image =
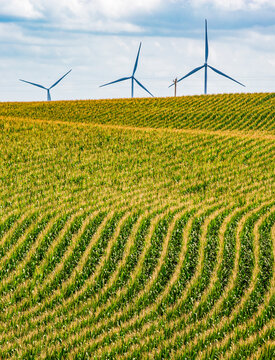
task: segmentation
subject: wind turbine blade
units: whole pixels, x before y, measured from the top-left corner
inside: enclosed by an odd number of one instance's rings
[[[131,81],[131,96],[133,99],[134,95],[134,79],[132,76]]]
[[[141,41],[140,43],[137,55],[136,61],[134,67],[132,76],[134,76],[138,65],[138,62],[140,53],[141,45]]]
[[[153,97],[154,97],[140,82],[136,79],[134,77],[134,79],[140,87],[141,87],[148,93]]]
[[[207,63],[208,59],[209,49],[208,44],[208,40],[207,25],[207,20],[205,20],[205,63]]]
[[[229,76],[225,74],[220,71],[209,65],[207,65],[208,67],[212,69],[212,70],[220,75],[221,75],[239,84],[244,87],[245,87],[245,85],[241,83]]]
[[[118,82],[124,81],[132,78],[130,77],[126,77],[124,78],[123,78],[110,82],[100,86],[101,87],[107,86]]]
[[[47,91],[47,88],[39,84],[34,83],[20,79],[19,78],[20,81],[33,85],[43,89],[46,89]]]
[[[50,91],[48,88],[47,93],[47,101],[51,101],[51,98]]]
[[[51,89],[57,85],[60,81],[72,71],[72,69],[70,70],[57,81],[48,89]]]
[[[206,66],[204,65],[201,66],[196,68],[183,77],[178,80],[177,83],[193,74],[198,71],[204,67]],[[169,88],[172,86],[174,86],[174,83],[170,85]]]

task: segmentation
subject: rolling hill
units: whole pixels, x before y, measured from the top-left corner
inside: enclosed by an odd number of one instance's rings
[[[274,258],[275,224],[274,169],[275,111],[275,94],[235,94],[170,98],[21,103],[0,103],[0,358],[29,359],[147,359],[272,359],[275,355],[274,339],[275,279]]]

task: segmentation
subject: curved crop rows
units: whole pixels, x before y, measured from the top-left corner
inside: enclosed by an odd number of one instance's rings
[[[76,122],[81,123],[143,127],[163,128],[186,129],[229,130],[265,130],[274,132],[274,93],[260,93],[258,94],[228,94],[201,96],[188,96],[176,98],[133,99],[80,101],[40,103],[1,103],[0,108],[0,117],[25,118],[40,119],[54,121]]]
[[[275,232],[274,163],[274,94],[242,94],[184,98],[65,102],[0,105],[0,348],[0,359],[259,359],[273,359],[275,354],[275,267],[274,262]]]

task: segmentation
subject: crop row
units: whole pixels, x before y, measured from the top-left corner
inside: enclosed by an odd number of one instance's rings
[[[97,358],[214,359],[272,358],[274,351],[275,276],[274,267],[275,212],[274,201],[274,94],[235,94],[214,96],[176,98],[12,104],[0,104],[0,358],[26,359],[30,358],[75,359]]]
[[[258,309],[269,289],[272,273],[272,251],[271,230],[274,223],[274,213],[269,214],[271,207],[270,203],[257,209],[253,204],[239,211],[235,206],[225,209],[215,206],[193,219],[188,230],[190,238],[188,242],[184,258],[179,260],[178,256],[181,251],[183,231],[194,215],[194,210],[169,212],[156,223],[150,241],[151,245],[144,255],[140,268],[131,284],[129,276],[138,263],[138,258],[131,264],[131,253],[138,250],[138,241],[144,241],[149,230],[151,215],[139,222],[134,243],[124,264],[128,264],[129,273],[122,268],[117,273],[116,281],[105,287],[111,275],[122,260],[123,253],[132,230],[140,215],[136,214],[124,217],[119,231],[110,247],[109,254],[91,285],[85,291],[58,314],[54,311],[56,305],[62,305],[58,298],[48,301],[48,296],[70,275],[82,256],[91,238],[95,235],[96,229],[104,219],[104,213],[100,213],[90,220],[75,240],[73,250],[49,284],[51,290],[47,287],[32,300],[32,292],[25,293],[14,297],[15,304],[26,296],[30,307],[41,302],[43,311],[53,310],[51,332],[44,338],[56,356],[64,355],[64,340],[60,346],[59,339],[66,335],[66,352],[79,353],[84,343],[89,353],[101,351],[112,344],[112,350],[105,351],[103,356],[116,356],[129,353],[135,356],[158,350],[155,356],[168,357],[170,352],[179,352],[183,344],[192,344],[194,337],[202,336],[201,340],[185,349],[186,356],[190,356],[229,336],[234,337],[218,350],[211,350],[213,354],[217,351],[226,353],[230,346],[230,341],[238,341],[238,333],[234,334],[234,329],[246,323]],[[21,346],[32,351],[26,350],[23,356],[31,356],[34,344],[37,357],[44,348],[39,346],[41,334],[39,328],[31,334],[30,330],[24,335],[24,322],[18,327]],[[115,232],[114,223],[116,217],[111,217],[102,230],[101,241],[107,240]],[[16,325],[21,324],[17,321],[11,321],[1,341],[2,345],[16,338],[9,332]],[[217,302],[228,286],[233,267],[238,270],[231,288],[217,309]],[[79,229],[87,215],[83,215],[74,219],[69,229],[70,236]],[[77,289],[74,284],[80,284],[78,280],[69,286],[60,299],[70,299]],[[34,275],[34,267],[32,272],[22,272],[14,277],[19,282]],[[28,233],[37,236],[41,225],[45,226],[47,217],[37,222],[36,230],[32,230]],[[258,255],[253,248],[255,226],[259,236]],[[82,287],[92,274],[84,271],[77,276],[82,276]],[[2,357],[14,354],[15,348],[13,343],[12,352],[3,346]],[[168,284],[179,265],[179,270],[173,286]],[[222,261],[217,260],[221,240],[223,242]],[[94,253],[89,259],[97,262],[101,255]],[[69,242],[66,231],[57,248],[65,241]],[[234,264],[234,248],[238,255],[237,268]],[[255,262],[259,263],[259,273],[254,275]],[[28,308],[25,302],[19,311],[24,313]],[[225,221],[226,227],[223,231],[224,240],[220,234],[221,228]],[[19,249],[25,249],[24,243],[29,241],[27,235]],[[47,244],[48,231],[40,245]],[[121,297],[118,293],[125,287],[129,288]],[[119,325],[122,329],[118,333],[111,330]],[[241,228],[237,232],[237,224],[244,218]],[[159,344],[167,344],[160,353]],[[55,256],[63,256],[60,251],[54,251]],[[246,296],[246,292],[252,282],[253,287]],[[262,327],[270,321],[270,317],[265,317],[265,322]],[[221,329],[206,334],[217,326]],[[27,319],[26,326],[36,318]],[[49,323],[50,317],[38,327]],[[185,329],[183,339],[178,335]],[[53,224],[56,229],[61,219]],[[239,246],[233,239],[238,236]],[[15,251],[22,261],[21,252]],[[126,341],[116,345],[123,337]],[[91,264],[82,268],[92,269]],[[214,272],[216,277],[215,282],[211,276]],[[24,267],[30,270],[30,262]],[[109,225],[112,230],[107,237]],[[136,255],[141,255],[142,247]],[[220,321],[228,317],[228,322]],[[150,286],[145,286],[149,279]],[[164,290],[169,285],[168,293]],[[243,298],[242,306],[238,305]],[[240,311],[233,310],[237,306]],[[94,249],[100,244],[99,240]],[[168,236],[166,241],[163,236]],[[239,337],[245,339],[245,335]]]
[[[3,103],[0,107],[0,116],[5,116],[38,119],[79,122],[101,124],[109,124],[146,127],[173,128],[193,128],[217,130],[225,129],[252,130],[274,130],[274,93],[268,94],[226,94],[210,96],[191,96],[176,98],[134,99],[83,101],[57,102],[47,103],[19,103],[15,104]]]

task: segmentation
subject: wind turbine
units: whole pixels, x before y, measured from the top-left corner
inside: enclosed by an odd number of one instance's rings
[[[51,101],[51,99],[50,90],[54,87],[66,76],[73,70],[71,69],[51,86],[52,87],[47,88],[39,84],[33,83],[25,80],[19,79],[21,81],[38,87],[46,90],[47,92],[47,101]]]
[[[136,59],[132,75],[129,77],[119,78],[121,79],[116,80],[100,86],[101,87],[107,86],[112,84],[128,80],[132,79],[131,80],[131,93],[132,99],[134,96],[134,82],[135,82],[148,93],[153,97],[155,97],[134,77],[135,74],[137,69],[140,52],[141,47],[141,43],[140,43]]]
[[[207,20],[205,20],[205,61],[204,65],[201,66],[194,69],[190,72],[178,80],[177,82],[179,82],[193,74],[200,70],[204,68],[205,69],[204,80],[204,94],[207,94],[207,68],[209,68],[211,69],[218,74],[223,76],[245,87],[246,86],[236,80],[220,71],[209,65],[208,64],[208,60],[209,50],[208,43],[207,24]],[[170,87],[174,85],[174,83],[169,86]]]

